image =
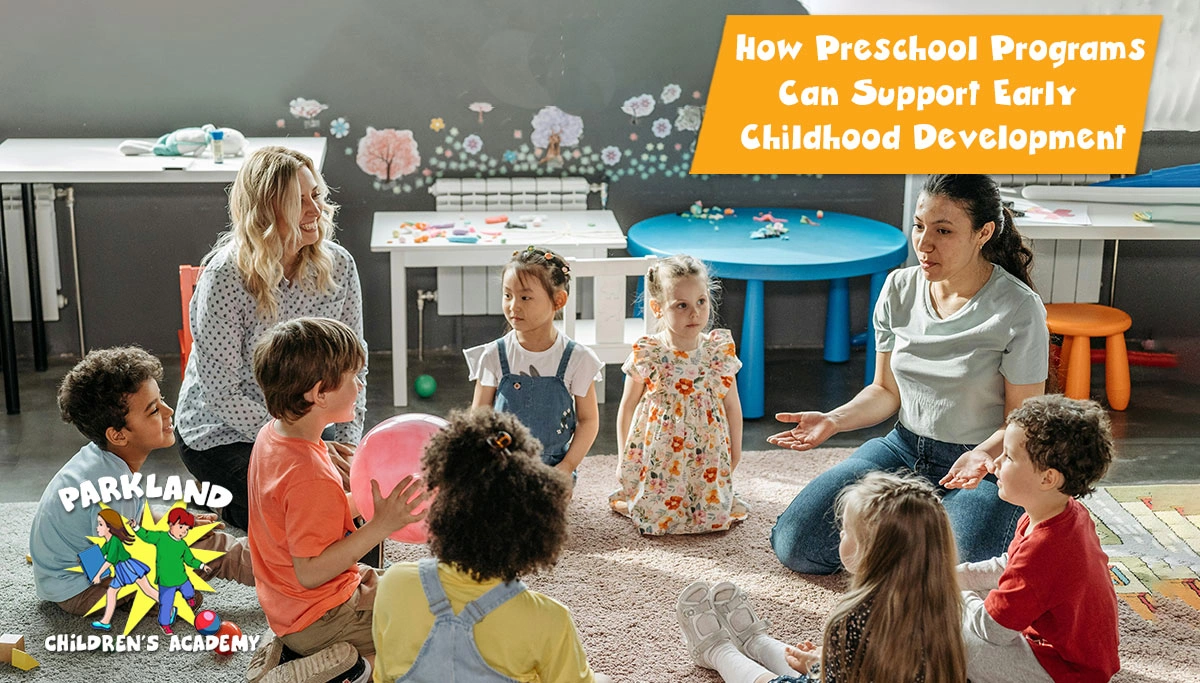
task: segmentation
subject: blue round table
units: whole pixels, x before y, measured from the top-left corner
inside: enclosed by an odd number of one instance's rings
[[[869,275],[872,312],[887,272],[907,259],[907,240],[901,229],[871,219],[827,211],[818,220],[815,210],[742,208],[718,221],[671,214],[653,217],[633,225],[627,234],[628,251],[635,256],[689,254],[708,263],[717,277],[747,280],[740,356],[745,369],[737,376],[744,417],[757,419],[764,415],[764,324],[763,281],[830,280],[823,358],[831,362],[847,362],[850,355],[849,278]],[[786,236],[751,240],[750,234],[771,224],[753,220],[765,212],[785,222]],[[868,330],[866,383],[873,381],[875,360],[874,327]],[[819,225],[802,223],[802,216]]]

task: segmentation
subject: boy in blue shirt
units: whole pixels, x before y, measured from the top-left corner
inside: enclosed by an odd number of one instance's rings
[[[86,537],[95,535],[100,503],[76,504],[68,511],[58,492],[66,488],[79,489],[85,482],[99,491],[101,478],[134,477],[153,450],[170,447],[175,443],[171,407],[163,400],[158,384],[163,371],[159,360],[137,346],[93,350],[64,377],[58,393],[58,403],[63,420],[75,426],[89,441],[52,477],[39,502],[29,536],[36,594],[40,599],[53,602],[69,614],[84,615],[105,596],[111,577],[107,577],[95,584],[82,573],[66,571],[80,564],[78,554],[94,544]],[[195,543],[193,547],[226,553],[211,563],[212,573],[204,576],[235,580],[246,585],[255,585],[247,542],[216,531]],[[139,496],[128,499],[113,499],[107,504],[128,520],[140,520],[145,500]],[[216,515],[196,515],[200,524],[216,522]]]

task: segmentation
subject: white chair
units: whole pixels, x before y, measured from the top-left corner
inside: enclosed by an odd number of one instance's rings
[[[562,330],[567,336],[592,349],[604,364],[623,363],[631,351],[631,345],[640,337],[654,332],[654,319],[650,317],[625,318],[629,302],[625,280],[630,276],[644,277],[649,266],[655,259],[649,256],[640,258],[567,258],[571,269],[572,284],[563,313]],[[578,293],[581,279],[593,279],[593,314],[591,318],[577,318],[580,313]],[[597,397],[599,402],[604,402],[604,388],[598,388]]]

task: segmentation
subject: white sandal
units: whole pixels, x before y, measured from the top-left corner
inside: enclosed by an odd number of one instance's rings
[[[744,653],[746,642],[756,634],[765,633],[769,630],[770,624],[768,620],[758,617],[750,604],[744,591],[734,583],[723,581],[711,587],[710,594],[712,605],[722,625],[731,636],[734,643]]]
[[[676,615],[682,631],[684,640],[692,659],[697,665],[710,669],[714,668],[708,660],[707,655],[715,645],[722,641],[732,641],[730,633],[724,626],[713,605],[708,584],[701,580],[688,585],[681,593],[676,603]]]

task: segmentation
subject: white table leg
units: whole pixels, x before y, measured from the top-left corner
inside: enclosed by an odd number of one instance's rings
[[[393,388],[394,394],[393,405],[397,407],[406,407],[408,403],[407,358],[407,300],[405,256],[403,252],[391,251],[390,258],[391,316],[393,361]]]

